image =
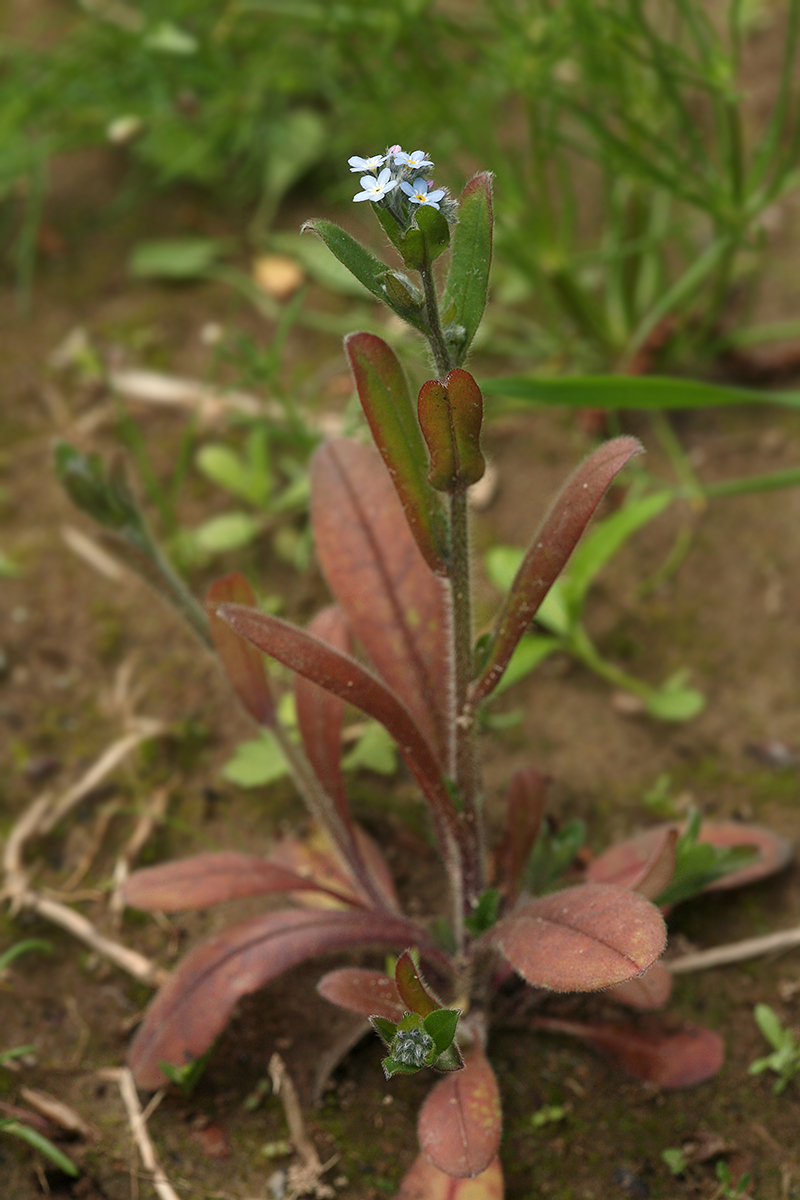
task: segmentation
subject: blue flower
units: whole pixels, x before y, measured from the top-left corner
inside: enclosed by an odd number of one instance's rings
[[[351,172],[373,172],[385,162],[386,155],[374,155],[368,158],[363,158],[359,156],[353,156],[348,159]]]
[[[384,168],[377,177],[369,175],[362,177],[360,181],[363,190],[353,197],[354,202],[369,200],[374,201],[379,201],[391,190],[396,186],[397,180],[391,178],[391,173],[388,168]]]
[[[429,184],[424,178],[419,177],[411,184],[404,181],[400,184],[402,190],[410,199],[412,203],[431,206],[439,211],[439,202],[445,195],[445,189],[428,190]]]
[[[432,161],[426,158],[425,152],[421,150],[415,150],[411,155],[399,149],[393,155],[395,163],[417,170],[434,165]]]

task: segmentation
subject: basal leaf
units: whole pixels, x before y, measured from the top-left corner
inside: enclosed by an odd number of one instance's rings
[[[479,173],[466,184],[459,203],[459,218],[452,235],[451,263],[441,302],[444,323],[453,330],[452,343],[457,348],[459,366],[463,363],[481,320],[486,303],[492,254],[492,231],[493,221],[490,173]]]
[[[400,997],[394,980],[383,972],[367,968],[346,967],[329,972],[318,981],[317,990],[325,999],[349,1011],[365,1017],[379,1017],[394,1023],[400,1022],[407,1010]]]
[[[446,528],[441,498],[427,482],[428,457],[417,415],[417,406],[412,397],[402,366],[393,351],[381,338],[369,333],[354,333],[345,338],[344,344],[354,377],[360,400],[375,442],[399,496],[410,528],[427,563],[438,574],[446,574]]]
[[[203,854],[138,870],[129,876],[122,889],[125,902],[131,906],[149,911],[178,912],[207,907],[221,902],[255,895],[306,890],[323,892],[349,904],[356,902],[349,889],[339,891],[326,880],[304,875],[255,855],[231,852]]]
[[[609,1057],[629,1075],[667,1090],[694,1086],[711,1078],[721,1069],[724,1061],[724,1043],[717,1033],[700,1026],[688,1025],[676,1032],[669,1032],[654,1026],[650,1029],[638,1024],[586,1024],[555,1018],[535,1016],[533,1020],[534,1027],[581,1038]]]
[[[388,473],[374,450],[344,438],[323,444],[314,455],[311,468],[312,490],[311,512],[318,556],[330,587],[344,609],[355,634],[383,680],[394,690],[431,746],[442,768],[448,763],[449,743],[450,675],[447,596],[444,586],[425,562],[412,535]]]
[[[207,592],[206,609],[209,620],[209,631],[219,658],[243,706],[258,723],[268,727],[274,725],[276,717],[275,705],[268,679],[262,653],[250,643],[240,637],[230,626],[216,615],[219,605],[228,602],[254,606],[256,602],[255,594],[244,576],[237,571],[214,582]]]
[[[495,1159],[499,1148],[502,1121],[499,1093],[494,1073],[483,1052],[474,1047],[465,1057],[465,1069],[449,1074],[437,1083],[423,1103],[418,1119],[418,1133],[421,1149],[428,1159],[438,1170],[456,1178],[474,1178],[487,1170]]]
[[[396,1200],[504,1200],[504,1185],[501,1165],[497,1158],[483,1171],[473,1178],[455,1178],[438,1169],[423,1155],[419,1155],[401,1182]]]
[[[602,884],[586,884],[556,892],[527,903],[499,922],[488,935],[518,972],[533,986],[564,992],[599,990],[641,975],[661,955],[666,943],[666,930],[659,910],[638,894],[620,888]]]
[[[603,444],[581,465],[563,488],[534,538],[519,570],[495,626],[496,631],[481,675],[474,686],[473,701],[477,704],[490,694],[502,676],[514,650],[555,580],[564,568],[583,531],[610,483],[631,457],[641,451],[641,445],[634,437],[620,437]]]
[[[607,990],[605,996],[635,1010],[644,1011],[662,1008],[670,998],[673,986],[673,974],[662,961],[657,961],[642,975],[633,980],[629,980]]]
[[[159,1063],[182,1067],[207,1051],[227,1022],[237,1001],[300,963],[318,955],[356,945],[376,945],[397,948],[419,943],[422,932],[409,922],[367,912],[315,912],[285,910],[266,913],[232,926],[195,947],[182,961],[153,999],[131,1045],[128,1062],[139,1086],[150,1090],[163,1086],[166,1080]]]

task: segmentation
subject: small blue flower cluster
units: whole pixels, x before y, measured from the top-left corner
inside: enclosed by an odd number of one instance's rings
[[[383,154],[375,155],[365,158],[355,155],[348,159],[351,172],[367,172],[360,178],[361,190],[354,197],[354,202],[372,201],[387,206],[400,221],[406,214],[402,212],[409,204],[430,207],[443,212],[449,221],[455,220],[455,204],[444,188],[436,188],[427,177],[428,171],[434,164],[421,149],[410,154],[403,151],[399,145],[393,145]]]
[[[398,1030],[392,1046],[392,1054],[395,1059],[405,1065],[420,1068],[425,1065],[426,1060],[434,1046],[433,1038],[422,1028],[413,1028],[409,1030]]]

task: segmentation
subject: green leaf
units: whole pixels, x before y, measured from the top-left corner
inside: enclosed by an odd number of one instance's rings
[[[422,205],[415,213],[414,224],[399,238],[399,250],[407,267],[421,272],[430,269],[433,263],[447,248],[450,242],[449,224],[441,212],[431,206]]]
[[[327,143],[327,123],[321,114],[309,108],[295,108],[270,121],[266,126],[265,147],[266,151],[262,187],[262,206],[272,210],[286,194],[323,156]]]
[[[507,377],[484,382],[481,386],[485,396],[502,397],[527,404],[562,405],[572,407],[594,407],[609,410],[630,409],[670,410],[740,404],[776,403],[791,407],[800,407],[800,392],[760,392],[756,390],[711,384],[689,379],[675,379],[656,376],[609,376],[542,378],[531,376]]]
[[[459,218],[453,233],[451,263],[441,302],[443,320],[452,330],[450,339],[458,348],[458,364],[462,364],[480,323],[486,302],[492,254],[492,224],[491,174],[482,173],[473,177],[466,185],[459,203]]]
[[[0,956],[0,974],[20,955],[34,951],[40,951],[44,953],[51,953],[53,949],[52,943],[42,939],[24,939],[7,948]]]
[[[561,644],[560,639],[549,635],[529,634],[523,636],[514,651],[508,666],[499,684],[494,690],[494,696],[499,695],[534,671],[547,657],[560,648]]]
[[[450,1047],[454,1040],[458,1022],[461,1012],[456,1009],[439,1009],[423,1018],[422,1024],[426,1031],[433,1039],[437,1054],[442,1054]]]
[[[470,916],[465,919],[465,925],[470,933],[476,936],[493,926],[498,919],[500,908],[501,894],[497,888],[491,887],[485,890],[479,898],[478,902]]]
[[[222,553],[240,548],[249,544],[257,538],[262,531],[263,521],[259,518],[243,512],[232,512],[213,517],[192,531],[192,538],[196,546],[202,553],[211,554]]]
[[[781,1049],[786,1041],[786,1034],[776,1013],[771,1007],[763,1003],[758,1003],[754,1009],[754,1018],[759,1029],[765,1038],[776,1050]]]
[[[424,1068],[424,1063],[421,1067],[404,1063],[390,1056],[382,1059],[382,1067],[387,1080],[396,1074],[415,1074]]]
[[[18,1121],[12,1119],[0,1121],[0,1131],[20,1138],[36,1149],[64,1173],[72,1177],[77,1177],[79,1172],[74,1163],[48,1139],[32,1128]]]
[[[590,586],[596,576],[635,532],[664,511],[674,498],[673,492],[663,491],[634,500],[599,522],[589,531],[573,553],[566,576],[565,587],[573,614],[580,611]]]
[[[397,1031],[398,1025],[390,1020],[379,1016],[371,1016],[369,1019],[373,1027],[379,1035],[387,1047],[391,1046]]]
[[[220,240],[207,238],[183,238],[154,240],[138,243],[128,257],[127,270],[134,278],[147,279],[160,279],[178,281],[189,281],[204,277],[226,252],[228,243]]]
[[[393,307],[387,296],[383,281],[388,269],[386,265],[370,253],[353,237],[334,223],[323,219],[316,219],[306,223],[302,230],[316,233],[325,243],[333,254],[372,295]],[[425,333],[425,326],[421,319],[409,317],[399,313],[406,320],[420,331]]]
[[[383,775],[393,775],[397,770],[397,749],[393,740],[382,726],[375,722],[369,722],[364,732],[350,751],[343,757],[341,765],[346,772],[361,769],[370,770]]]
[[[241,787],[247,788],[264,786],[274,782],[288,773],[288,766],[282,751],[270,731],[264,730],[259,737],[239,744],[232,757],[224,766],[221,773],[223,778]]]
[[[698,715],[705,708],[705,696],[698,690],[685,685],[686,672],[682,670],[677,672],[658,689],[652,689],[647,696],[645,701],[647,712],[658,719],[672,721],[687,721]]]
[[[265,507],[268,502],[271,484],[271,478],[268,472],[258,472],[253,469],[253,464],[241,458],[231,447],[218,443],[212,443],[201,447],[197,452],[196,461],[199,470],[211,481],[239,498],[249,502],[258,507]]]

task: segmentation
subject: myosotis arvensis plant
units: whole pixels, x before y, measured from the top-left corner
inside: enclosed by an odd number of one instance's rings
[[[311,512],[318,558],[337,603],[322,610],[305,630],[259,610],[244,577],[232,574],[211,587],[207,604],[209,634],[243,704],[260,724],[279,733],[274,687],[265,670],[263,653],[292,670],[301,747],[281,738],[323,841],[284,840],[267,859],[243,853],[208,854],[135,873],[126,884],[127,900],[139,907],[177,912],[233,897],[284,891],[296,906],[270,911],[227,928],[191,950],[153,1001],[132,1045],[130,1063],[142,1087],[163,1084],[162,1063],[178,1066],[204,1053],[225,1024],[237,999],[311,956],[358,944],[387,948],[399,955],[393,974],[364,967],[328,972],[318,986],[328,999],[370,1019],[386,1045],[386,1075],[432,1068],[443,1073],[420,1112],[419,1133],[423,1152],[411,1172],[416,1196],[432,1194],[440,1175],[485,1178],[485,1195],[499,1195],[502,1185],[497,1156],[501,1126],[498,1087],[485,1053],[492,992],[516,970],[532,986],[567,992],[609,988],[639,976],[655,962],[665,946],[664,919],[648,897],[659,896],[673,872],[676,833],[666,830],[636,878],[623,887],[594,881],[534,898],[524,892],[525,869],[542,824],[544,781],[535,770],[518,770],[508,785],[506,831],[497,846],[488,847],[475,714],[500,681],[516,647],[615,475],[641,447],[624,436],[600,446],[568,481],[535,535],[489,633],[473,641],[467,492],[485,471],[480,442],[483,402],[477,383],[463,366],[486,302],[492,239],[491,178],[483,173],[469,181],[458,203],[429,180],[432,164],[420,150],[408,155],[395,146],[382,155],[349,161],[361,182],[355,201],[371,205],[404,268],[390,268],[334,223],[318,220],[308,225],[359,280],[428,341],[435,374],[413,398],[400,363],[388,344],[373,334],[353,333],[344,344],[376,448],[340,437],[319,447],[311,464]],[[450,892],[447,919],[436,924],[403,913],[382,853],[352,818],[341,768],[342,721],[347,702],[385,725],[426,800]],[[440,293],[433,264],[450,248],[452,260]],[[371,666],[352,656],[357,641]]]

